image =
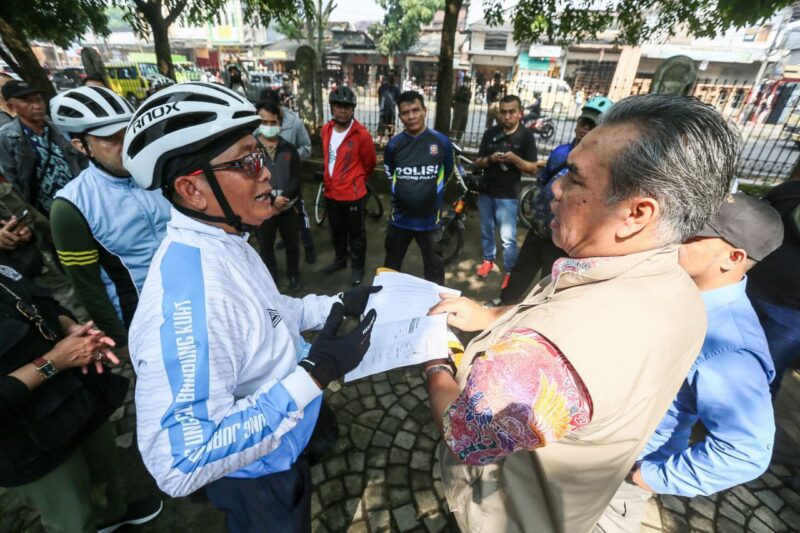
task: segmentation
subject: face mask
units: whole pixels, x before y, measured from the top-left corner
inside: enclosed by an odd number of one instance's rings
[[[280,126],[274,125],[260,125],[258,129],[259,133],[266,138],[270,138],[277,137],[280,132]]]

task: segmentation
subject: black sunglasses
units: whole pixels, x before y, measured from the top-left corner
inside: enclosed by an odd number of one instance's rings
[[[39,313],[38,309],[33,305],[17,299],[16,306],[17,311],[27,319],[36,325],[41,335],[46,339],[50,341],[54,341],[58,339],[58,334],[46,323],[44,319]]]

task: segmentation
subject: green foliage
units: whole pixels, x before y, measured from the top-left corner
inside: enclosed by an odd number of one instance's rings
[[[111,0],[112,4],[124,11],[123,18],[141,38],[147,38],[150,32],[150,25],[146,17],[154,11],[164,14],[164,20],[168,26],[179,18],[190,24],[201,25],[205,23],[215,23],[220,21],[220,13],[224,10],[227,0]],[[245,19],[252,23],[259,23],[265,26],[272,20],[281,20],[287,18],[310,5],[310,0],[243,0],[242,3]]]
[[[444,0],[377,0],[378,5],[385,9],[384,26],[382,33],[378,41],[378,50],[383,54],[390,56],[408,50],[417,42],[422,26],[432,21],[436,11],[444,9]]]
[[[600,33],[610,28],[615,21],[619,31],[616,41],[621,44],[638,44],[650,41],[661,41],[681,30],[697,37],[712,37],[731,28],[739,28],[754,24],[792,4],[793,0],[623,0],[612,2],[605,0],[560,1],[556,0],[519,0],[515,7],[508,9],[503,7],[503,0],[487,0],[484,4],[486,21],[495,26],[508,17],[513,27],[514,38],[519,42],[555,42],[564,44],[596,39]]]
[[[80,37],[89,29],[100,35],[108,35],[107,18],[105,12],[107,5],[104,0],[48,0],[32,2],[28,0],[1,0],[0,5],[0,16],[17,29],[25,38],[51,41],[60,46],[65,47]]]
[[[316,50],[320,58],[324,53],[324,43],[320,41],[320,36],[327,26],[332,12],[337,6],[333,0],[316,0],[316,4],[313,0],[306,0],[302,8],[284,14],[276,19],[276,28],[278,32],[291,39],[305,40],[310,46]]]

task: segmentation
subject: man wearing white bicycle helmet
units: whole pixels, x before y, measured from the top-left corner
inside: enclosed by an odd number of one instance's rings
[[[247,232],[277,213],[271,202],[270,175],[252,132],[260,122],[254,107],[235,91],[216,85],[190,82],[167,87],[146,100],[133,117],[126,133],[123,154],[125,166],[144,189],[162,189],[174,207],[166,236],[152,262],[130,331],[131,356],[137,376],[136,397],[138,442],[145,464],[162,490],[173,496],[183,496],[203,487],[214,505],[227,512],[230,531],[310,531],[310,472],[303,454],[315,427],[322,402],[322,389],[358,364],[368,347],[376,312],[371,311],[355,330],[337,337],[344,316],[361,316],[372,288],[356,288],[338,297],[309,295],[301,299],[281,296],[257,252],[249,246]],[[299,332],[322,327],[310,348]]]
[[[79,299],[97,325],[123,349],[127,346],[127,332],[152,258],[164,236],[169,215],[169,203],[158,193],[142,189],[132,179],[122,163],[122,148],[125,130],[134,111],[128,102],[109,89],[98,87],[86,86],[60,93],[50,103],[52,119],[57,126],[71,136],[73,147],[91,159],[89,167],[58,192],[51,208],[50,218],[54,242],[59,260]]]

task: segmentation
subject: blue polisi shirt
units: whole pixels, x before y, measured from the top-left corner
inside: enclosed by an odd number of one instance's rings
[[[446,182],[454,168],[453,148],[450,140],[440,132],[428,128],[415,137],[404,131],[391,139],[385,148],[384,161],[387,177],[391,180],[392,206],[389,223],[400,228],[418,231],[428,231],[438,227]]]

